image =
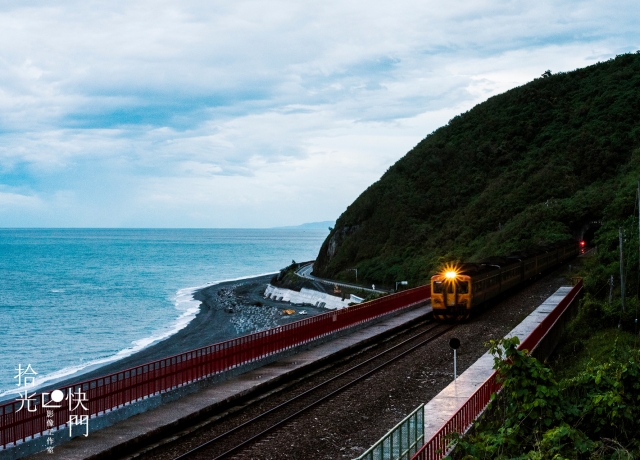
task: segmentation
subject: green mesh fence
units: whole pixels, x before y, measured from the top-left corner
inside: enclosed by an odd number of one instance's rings
[[[424,443],[424,404],[422,404],[392,429],[374,445],[361,455],[353,460],[410,460],[411,458]]]

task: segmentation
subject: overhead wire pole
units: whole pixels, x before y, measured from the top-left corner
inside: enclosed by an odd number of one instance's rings
[[[621,286],[621,302],[622,306],[620,318],[618,328],[620,328],[621,324],[622,313],[624,313],[625,307],[625,288],[623,272],[624,272],[623,246],[622,227],[619,227],[619,238],[620,260],[620,274],[621,282],[620,280]]]
[[[639,228],[638,236],[639,264],[638,268],[637,291],[637,298],[635,312],[634,332],[636,339],[637,344],[638,332],[638,302],[640,302],[640,180],[638,180],[637,197],[636,203],[638,210],[638,230]]]

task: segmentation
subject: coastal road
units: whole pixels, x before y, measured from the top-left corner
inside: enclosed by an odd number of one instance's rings
[[[334,281],[316,277],[311,274],[313,270],[313,263],[310,263],[298,269],[295,273],[300,277],[304,278],[325,284],[330,285],[336,285],[349,288],[356,289],[360,289],[365,291],[374,293],[385,294],[389,293],[389,291],[380,289],[374,289],[368,288],[358,285]]]

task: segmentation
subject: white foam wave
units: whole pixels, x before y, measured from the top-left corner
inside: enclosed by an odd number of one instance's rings
[[[155,333],[154,335],[133,341],[131,345],[113,355],[103,357],[77,365],[69,366],[38,378],[37,383],[33,390],[46,386],[67,378],[75,374],[86,373],[104,365],[129,356],[149,346],[167,338],[184,328],[195,318],[200,309],[201,302],[193,298],[196,291],[215,285],[228,282],[238,281],[279,273],[277,272],[265,273],[211,282],[201,286],[184,288],[177,291],[174,300],[175,307],[180,313],[179,317],[167,328]],[[25,389],[10,389],[0,393],[0,400],[10,395],[16,395]]]

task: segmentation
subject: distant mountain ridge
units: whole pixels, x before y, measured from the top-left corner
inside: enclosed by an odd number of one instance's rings
[[[273,227],[279,229],[321,229],[328,230],[329,227],[334,228],[336,221],[321,221],[319,222],[315,222],[305,223],[295,226]]]
[[[498,255],[579,235],[588,221],[606,221],[609,216],[633,213],[636,181],[640,173],[640,54],[634,53],[570,72],[554,74],[547,72],[532,82],[493,97],[458,116],[426,137],[357,198],[339,218],[321,248],[315,264],[314,274],[330,278],[348,278],[348,269],[358,267],[359,278],[366,282],[385,283],[408,279],[414,284],[426,281],[435,269],[447,260],[471,260],[490,255]]]

